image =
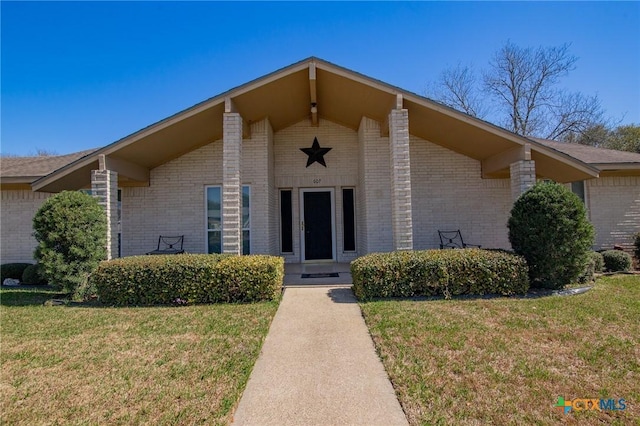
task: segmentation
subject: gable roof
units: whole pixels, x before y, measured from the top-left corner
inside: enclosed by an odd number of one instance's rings
[[[550,140],[535,138],[536,141],[544,145],[567,154],[586,163],[598,168],[603,176],[630,175],[640,175],[640,154],[638,153],[601,148],[580,144],[560,142]]]
[[[409,133],[480,161],[498,160],[489,172],[482,174],[488,178],[501,178],[509,176],[509,167],[505,161],[514,150],[529,149],[539,175],[563,182],[585,179],[598,176],[597,169],[559,150],[520,136],[494,125],[467,115],[429,99],[317,58],[311,57],[218,95],[143,129],[71,163],[33,183],[33,190],[55,192],[65,189],[77,189],[89,184],[91,170],[97,169],[107,161],[118,171],[120,186],[148,184],[149,170],[193,150],[222,138],[223,130],[223,115],[225,111],[238,111],[247,125],[267,118],[275,132],[305,119],[316,120],[320,117],[357,130],[363,115],[385,124],[389,113],[399,102],[409,113]]]
[[[10,185],[23,186],[29,185],[34,181],[55,171],[77,160],[86,157],[97,149],[92,149],[63,155],[15,157],[0,157],[0,182],[4,188]]]

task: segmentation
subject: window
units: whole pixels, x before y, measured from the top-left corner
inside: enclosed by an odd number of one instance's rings
[[[292,212],[292,190],[289,189],[280,191],[280,212],[281,234],[281,253],[293,253],[293,238],[292,227],[293,223]]]
[[[207,203],[207,231],[208,253],[222,253],[222,235],[221,204],[221,187],[217,186],[218,187],[207,187],[206,201]]]
[[[222,253],[222,218],[221,214],[222,210],[221,187],[219,186],[206,187],[207,231],[207,239],[208,253]],[[242,186],[242,254],[250,254],[250,190],[249,186]]]
[[[343,188],[342,191],[343,213],[343,251],[356,251],[355,234],[355,205],[354,188]]]
[[[586,199],[585,196],[585,185],[584,181],[577,181],[571,183],[571,188],[572,192],[578,196],[582,201],[584,204]]]
[[[246,255],[250,254],[250,190],[249,186],[243,186],[242,189],[242,248],[242,254]]]

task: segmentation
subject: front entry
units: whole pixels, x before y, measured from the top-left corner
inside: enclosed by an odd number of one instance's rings
[[[301,224],[301,235],[303,251],[304,256],[303,261],[319,260],[335,260],[334,251],[334,219],[333,193],[333,189],[301,189],[301,216],[303,220]]]

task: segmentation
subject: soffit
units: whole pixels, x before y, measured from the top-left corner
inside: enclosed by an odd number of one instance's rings
[[[85,187],[90,180],[90,171],[97,168],[98,155],[111,156],[150,169],[158,166],[209,143],[221,139],[223,134],[223,120],[226,98],[247,124],[268,118],[274,131],[278,131],[311,116],[312,76],[311,68],[315,68],[315,82],[318,116],[357,130],[363,115],[385,124],[390,110],[395,107],[398,93],[403,96],[403,107],[409,111],[409,130],[411,134],[480,161],[499,153],[531,142],[496,126],[470,117],[427,99],[315,58],[310,58],[233,89],[139,131],[59,170],[33,183],[34,190],[53,191]],[[532,158],[538,162],[538,170],[559,181],[596,176],[597,173],[567,155],[555,155],[554,150],[532,142]],[[508,167],[487,177],[508,177]],[[135,185],[141,183],[129,181],[126,176],[119,176],[119,182],[124,185]]]

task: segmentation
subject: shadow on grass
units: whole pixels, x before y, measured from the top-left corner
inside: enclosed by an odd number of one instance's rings
[[[61,306],[73,308],[163,308],[170,308],[194,306],[194,304],[167,304],[145,305],[129,305],[125,306],[105,304],[96,299],[84,301],[73,301],[70,294],[61,292],[53,287],[46,285],[21,285],[16,287],[2,286],[0,290],[0,306],[9,306],[13,307],[28,306]],[[251,304],[256,302],[222,302],[218,303],[212,303],[211,305],[225,304],[226,305],[238,305]]]
[[[30,306],[43,305],[46,301],[54,299],[59,300],[68,300],[68,295],[48,285],[20,285],[22,286],[12,287],[2,286],[0,293],[0,305],[5,306]]]

